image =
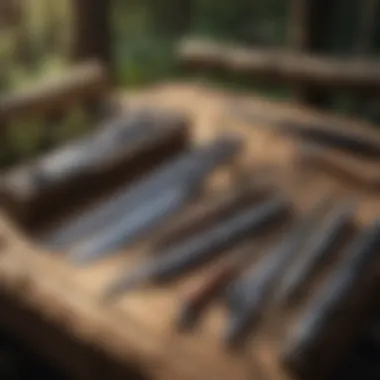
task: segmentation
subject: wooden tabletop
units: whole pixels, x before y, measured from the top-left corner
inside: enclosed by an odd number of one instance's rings
[[[278,344],[284,335],[292,326],[297,310],[280,317],[268,313],[267,322],[245,352],[240,354],[232,354],[222,346],[221,336],[225,323],[224,309],[218,304],[210,310],[198,331],[193,334],[181,335],[172,329],[172,321],[176,314],[182,294],[202,276],[202,270],[187,276],[177,282],[161,287],[142,289],[124,296],[114,304],[106,305],[101,302],[99,296],[104,287],[123,267],[127,269],[143,259],[144,249],[140,247],[120,254],[84,269],[73,268],[59,253],[45,252],[21,235],[6,217],[2,216],[0,220],[0,281],[7,293],[29,307],[39,311],[43,317],[65,333],[107,351],[118,359],[130,363],[149,378],[166,380],[173,379],[205,379],[209,380],[282,379],[290,378],[278,361]],[[277,168],[276,185],[297,202],[297,211],[301,212],[327,190],[333,190],[341,197],[357,194],[361,196],[357,215],[360,223],[365,223],[374,218],[380,211],[380,197],[374,192],[319,171],[300,170],[294,143],[277,135],[261,121],[256,126],[233,117],[229,112],[233,104],[246,105],[263,116],[289,120],[326,121],[334,124],[347,121],[336,117],[326,116],[288,104],[277,104],[247,95],[229,93],[194,84],[164,84],[138,93],[118,95],[126,107],[148,104],[183,111],[189,114],[194,123],[193,138],[196,143],[210,139],[222,131],[232,131],[244,137],[245,147],[240,166],[254,174],[258,168],[268,166]],[[380,137],[367,126],[348,121],[346,128],[359,129]]]

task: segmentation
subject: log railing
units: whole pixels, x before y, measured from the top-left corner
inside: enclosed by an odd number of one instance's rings
[[[89,100],[99,100],[103,98],[108,91],[109,85],[108,77],[106,71],[102,65],[94,61],[83,63],[73,67],[66,73],[58,77],[40,82],[37,85],[23,91],[17,91],[0,96],[0,121],[4,122],[12,118],[21,117],[27,117],[37,115],[45,115],[54,112],[67,110],[72,106],[83,103]]]
[[[244,48],[237,46],[202,40],[190,40],[180,42],[177,49],[177,55],[180,61],[188,67],[199,69],[212,69],[225,70],[255,76],[273,81],[304,84],[322,88],[346,90],[354,90],[358,92],[371,92],[380,90],[380,59],[369,59],[359,58],[343,59],[286,50],[276,50],[264,48]]]

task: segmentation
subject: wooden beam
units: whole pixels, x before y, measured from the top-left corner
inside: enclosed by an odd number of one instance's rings
[[[339,89],[354,90],[360,92],[368,92],[380,89],[380,59],[343,59],[311,54],[269,49],[250,49],[237,46],[201,40],[183,40],[177,48],[177,55],[180,61],[187,66],[198,69],[218,69],[265,78],[272,81],[315,86],[317,88]]]
[[[108,91],[109,83],[105,68],[95,61],[82,64],[75,67],[65,74],[47,81],[42,82],[31,88],[24,91],[18,91],[0,96],[0,121],[4,121],[14,117],[21,117],[33,115],[41,115],[56,111],[63,110],[89,99],[96,99],[103,98]]]

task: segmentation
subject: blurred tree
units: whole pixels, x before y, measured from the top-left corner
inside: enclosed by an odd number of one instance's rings
[[[46,50],[50,53],[59,52],[60,48],[59,46],[60,40],[60,29],[61,27],[60,22],[60,18],[58,12],[59,8],[57,2],[45,1],[44,3],[46,28],[45,35],[45,40]]]
[[[31,41],[32,35],[30,28],[30,12],[31,2],[20,0],[20,22],[15,30],[16,38],[16,43],[14,49],[14,53],[15,59],[20,61],[27,67],[33,66],[35,55],[32,46]]]

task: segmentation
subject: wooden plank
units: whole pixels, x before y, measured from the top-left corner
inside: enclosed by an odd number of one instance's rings
[[[181,295],[202,276],[202,270],[184,277],[173,283],[152,289],[146,288],[124,296],[116,304],[106,305],[100,302],[99,297],[103,288],[123,267],[130,268],[137,262],[143,260],[143,251],[150,247],[140,246],[86,269],[76,269],[70,266],[62,256],[52,255],[37,248],[20,235],[6,218],[2,217],[0,221],[0,232],[5,241],[0,256],[0,280],[6,293],[21,303],[38,312],[48,321],[69,335],[107,352],[117,360],[133,363],[139,372],[149,378],[160,379],[265,379],[282,380],[291,378],[278,361],[278,344],[292,325],[299,309],[279,316],[273,309],[268,315],[268,320],[244,353],[232,355],[220,344],[224,327],[225,315],[220,305],[215,305],[206,316],[204,323],[199,331],[192,335],[180,335],[172,329],[171,323],[176,312]],[[197,86],[160,86],[125,98],[131,107],[153,102],[167,109],[184,110],[194,121],[193,137],[197,141],[205,141],[226,128],[242,135],[247,143],[241,165],[251,172],[256,168],[266,165],[275,165],[279,170],[276,180],[277,186],[297,201],[297,212],[301,212],[318,198],[322,192],[331,189],[342,197],[361,193],[358,215],[358,223],[366,223],[380,212],[380,200],[378,195],[351,187],[325,173],[310,171],[300,173],[296,164],[294,144],[262,128],[246,128],[252,124],[234,120],[227,112],[233,99],[264,113],[271,113],[280,118],[287,117],[302,121],[322,121],[327,117],[290,106],[280,106],[246,96],[220,92]],[[275,236],[271,234],[256,255],[263,253],[266,245]],[[347,128],[355,130],[358,126],[347,121]],[[330,118],[336,122],[340,118]]]

